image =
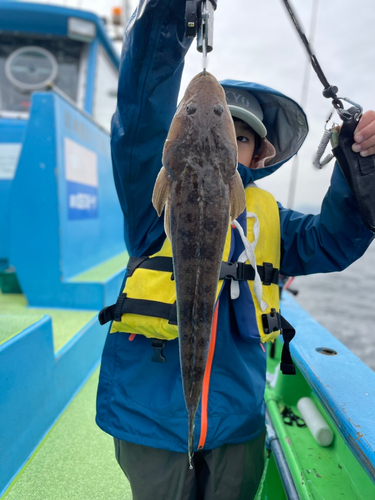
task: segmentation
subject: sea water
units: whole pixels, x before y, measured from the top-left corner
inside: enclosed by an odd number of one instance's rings
[[[343,272],[296,277],[291,286],[299,291],[296,297],[297,302],[317,321],[329,331],[373,370],[375,371],[375,242],[373,242],[363,256]]]

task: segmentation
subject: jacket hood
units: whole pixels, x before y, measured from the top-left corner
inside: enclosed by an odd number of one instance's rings
[[[220,82],[225,89],[247,90],[257,99],[263,111],[263,122],[267,130],[267,138],[275,148],[277,154],[266,167],[254,170],[244,167],[239,169],[241,177],[247,181],[245,185],[251,182],[265,177],[271,174],[296,154],[302,145],[308,133],[308,125],[306,115],[298,103],[281,93],[269,87],[259,84],[228,79]],[[245,168],[246,172],[242,170]]]

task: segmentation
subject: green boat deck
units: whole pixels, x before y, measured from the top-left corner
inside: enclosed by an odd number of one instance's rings
[[[287,462],[300,499],[315,499],[334,500],[338,499],[359,500],[369,500],[375,497],[375,486],[349,449],[336,428],[299,370],[297,368],[297,374],[293,376],[286,376],[278,373],[275,386],[271,388],[272,383],[267,383],[265,399],[270,416]],[[285,425],[281,413],[286,406],[292,410],[294,414],[301,416],[297,408],[297,401],[303,397],[310,397],[314,402],[334,433],[334,439],[331,445],[326,447],[321,446],[315,441],[307,427],[299,427],[295,424],[291,425]],[[276,341],[277,353],[274,359],[268,358],[268,372],[273,374],[280,361],[281,343]],[[278,498],[272,496],[260,498]]]
[[[116,256],[109,259],[98,265],[93,267],[82,273],[76,275],[69,280],[69,282],[106,282],[109,278],[125,268],[129,257],[127,251],[125,251]]]
[[[39,320],[45,315],[52,317],[54,348],[55,354],[90,321],[93,317],[97,315],[97,311],[86,311],[69,309],[51,308],[43,308],[29,307],[26,300],[25,296],[21,294],[4,294],[0,291],[0,345],[9,340],[25,329],[31,326]]]
[[[90,377],[86,383],[43,440],[2,498],[9,500],[91,500],[96,499],[131,500],[132,496],[129,484],[115,459],[113,439],[98,428],[95,423],[95,401],[99,370],[97,369]]]
[[[57,499],[76,500],[90,500],[96,498],[109,498],[113,500],[128,500],[132,498],[130,486],[115,459],[113,442],[112,438],[100,430],[95,423],[95,401],[99,370],[96,369],[70,404],[50,430],[2,498],[9,500],[53,500]],[[330,499],[366,500],[374,497],[374,485],[350,451],[299,371],[292,378],[279,373],[274,389],[267,383],[266,396],[266,403],[296,487],[300,499]],[[334,432],[334,442],[328,447],[322,447],[316,443],[307,427],[288,426],[282,421],[281,412],[285,405],[291,408],[295,414],[299,415],[296,405],[299,398],[305,396],[311,397]],[[282,500],[286,498],[272,453],[270,459],[266,461],[266,467],[262,483],[256,498],[260,500]],[[269,374],[274,371],[279,362],[277,357],[268,361]],[[281,347],[278,342],[277,351]]]
[[[93,318],[97,315],[98,311],[90,310],[57,308],[29,307],[26,298],[22,293],[3,293],[0,287],[0,345],[9,340],[38,321],[45,315],[50,316],[52,320],[54,347],[55,354],[64,347],[68,342],[72,338]],[[70,283],[104,283],[113,276],[124,271],[128,258],[128,252],[123,252],[86,271],[75,276],[67,281]]]

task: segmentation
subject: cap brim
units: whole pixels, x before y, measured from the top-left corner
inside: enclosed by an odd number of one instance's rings
[[[243,108],[237,106],[227,105],[231,113],[232,117],[234,117],[242,120],[255,130],[254,131],[262,138],[265,138],[267,134],[267,130],[263,123],[253,114]]]

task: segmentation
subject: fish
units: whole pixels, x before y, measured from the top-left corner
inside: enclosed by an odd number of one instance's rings
[[[188,457],[191,469],[194,450],[194,433],[195,417],[201,396],[208,354],[219,276],[229,222],[235,219],[245,210],[246,202],[243,184],[237,169],[238,150],[234,123],[227,105],[224,89],[213,75],[202,71],[191,80],[172,120],[163,150],[162,165],[154,186],[152,202],[159,216],[164,212],[164,228],[172,247],[173,273],[175,281],[180,363],[184,397],[188,415]]]

